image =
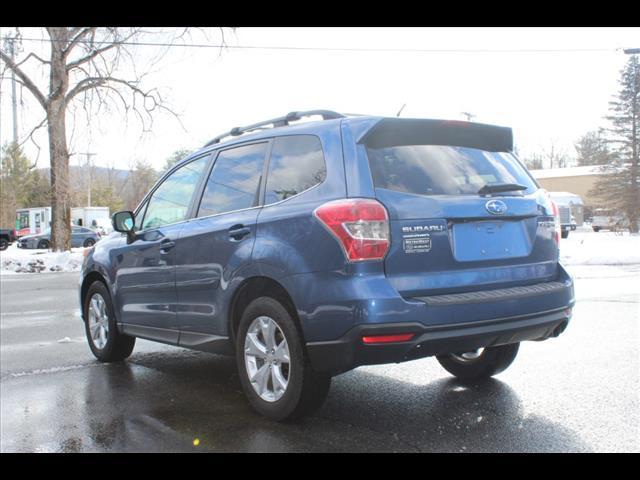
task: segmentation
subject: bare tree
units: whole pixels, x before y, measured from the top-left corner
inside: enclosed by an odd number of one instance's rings
[[[188,30],[173,31],[170,35],[162,30],[150,31],[139,28],[47,27],[45,40],[48,40],[49,55],[40,56],[34,51],[24,52],[23,58],[13,60],[8,52],[0,49],[0,58],[6,66],[2,71],[3,75],[7,69],[14,72],[17,81],[29,90],[46,113],[43,121],[32,130],[29,137],[38,129],[47,125],[51,168],[52,249],[57,251],[68,250],[70,246],[69,150],[67,141],[66,116],[69,107],[75,100],[85,104],[98,102],[98,114],[101,106],[115,105],[123,107],[126,115],[133,113],[141,122],[143,131],[149,131],[155,114],[161,111],[176,115],[167,105],[157,88],[146,88],[143,84],[147,72],[139,72],[132,53],[132,46],[151,35],[160,36],[164,47],[155,58],[157,62],[167,51],[170,46],[182,40]],[[34,62],[48,73],[48,84],[44,89],[36,75],[29,75],[25,67]],[[124,71],[133,73],[131,77],[123,75]]]
[[[542,157],[544,163],[548,164],[548,168],[562,168],[567,167],[569,159],[565,149],[558,146],[558,142],[553,138],[549,143],[549,148],[542,148]]]
[[[584,136],[583,134],[574,145],[577,153],[577,161],[579,166],[598,165],[605,165],[615,163],[617,159],[615,153],[611,149],[603,131],[601,130],[587,132]]]

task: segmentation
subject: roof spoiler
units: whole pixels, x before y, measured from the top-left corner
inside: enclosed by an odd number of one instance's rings
[[[420,119],[383,118],[359,138],[358,143],[362,143],[371,148],[381,148],[404,145],[447,145],[465,147],[497,152],[508,152],[513,151],[513,134],[511,128],[472,122],[443,120]]]

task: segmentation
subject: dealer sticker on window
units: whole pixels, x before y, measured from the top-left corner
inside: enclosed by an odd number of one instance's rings
[[[430,251],[432,245],[431,238],[429,234],[417,234],[413,235],[408,235],[403,237],[403,247],[404,253],[408,254],[419,253],[426,253]]]

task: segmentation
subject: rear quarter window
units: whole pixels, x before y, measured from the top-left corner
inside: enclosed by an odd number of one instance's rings
[[[383,148],[367,148],[367,152],[374,184],[378,188],[383,188],[403,192],[422,195],[447,195],[476,194],[484,186],[488,184],[515,183],[527,186],[526,194],[537,190],[535,185],[525,170],[512,154],[505,152],[491,152],[467,147],[432,145],[402,145]]]
[[[268,170],[265,198],[266,205],[280,201],[301,193],[324,181],[326,177],[326,167],[322,147],[318,137],[311,135],[294,135],[296,136],[275,137]]]

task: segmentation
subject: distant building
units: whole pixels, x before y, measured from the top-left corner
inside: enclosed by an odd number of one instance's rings
[[[584,203],[585,208],[591,208],[602,205],[602,201],[596,197],[589,195],[589,191],[595,186],[596,181],[604,175],[600,166],[583,166],[579,167],[557,168],[552,169],[530,170],[530,172],[538,182],[540,186],[548,191],[559,192],[569,192],[577,195],[581,197]]]

